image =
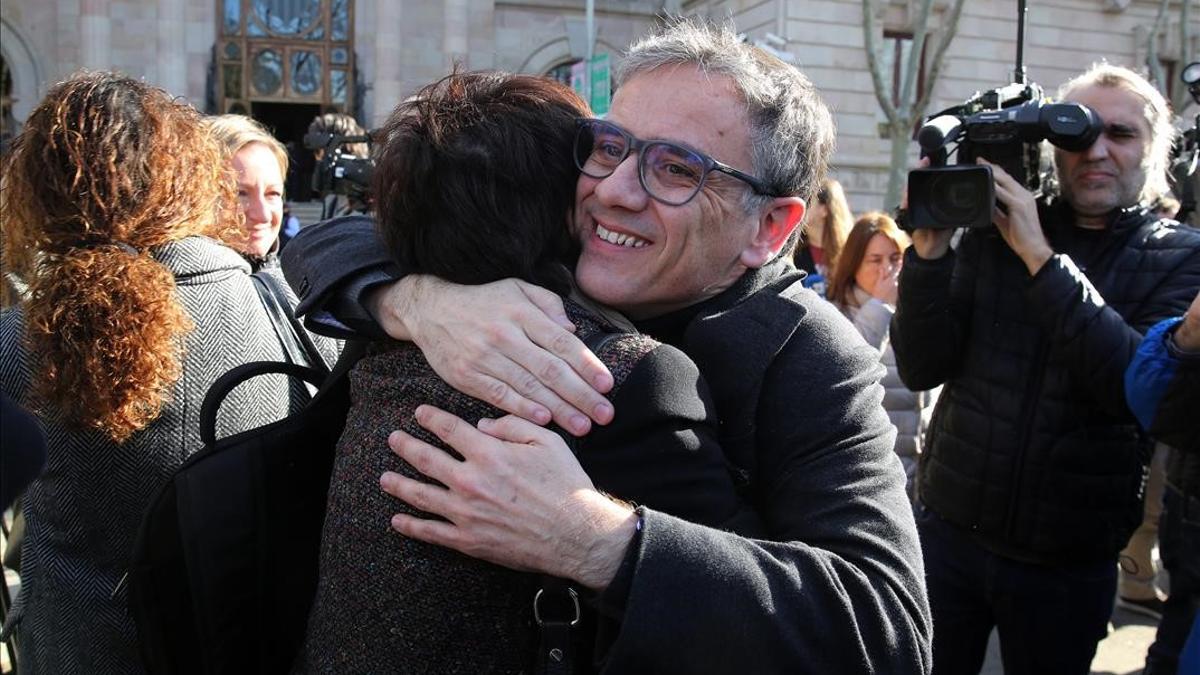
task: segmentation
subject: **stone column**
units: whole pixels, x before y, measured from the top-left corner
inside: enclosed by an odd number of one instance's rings
[[[404,40],[401,29],[402,16],[407,3],[384,0],[360,0],[357,11],[363,16],[369,4],[372,20],[369,25],[374,35],[374,72],[364,70],[365,80],[372,85],[370,106],[365,108],[371,119],[367,120],[369,126],[376,127],[382,124],[400,99],[402,92],[402,69],[404,61],[402,51]],[[355,36],[364,34],[360,30]],[[366,22],[359,22],[360,27]]]
[[[157,43],[158,72],[157,77],[158,85],[177,96],[188,95],[187,44],[185,5],[185,0],[158,0]]]
[[[111,23],[109,12],[109,0],[81,0],[79,20],[80,50],[80,67],[92,69],[109,69],[113,67],[112,58]]]

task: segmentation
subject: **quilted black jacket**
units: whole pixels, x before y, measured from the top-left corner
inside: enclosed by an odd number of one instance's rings
[[[1078,229],[1065,206],[1042,208],[1041,222],[1055,254],[1033,278],[994,229],[967,232],[957,252],[936,260],[922,260],[909,250],[900,281],[901,293],[891,332],[902,380],[914,391],[946,383],[936,409],[919,470],[919,496],[927,506],[948,521],[970,530],[986,548],[1014,558],[1043,563],[1096,560],[1116,556],[1141,518],[1141,489],[1150,447],[1125,403],[1123,375],[1145,331],[1161,319],[1182,314],[1200,286],[1200,233],[1171,221],[1159,220],[1139,207],[1113,213],[1105,230]]]

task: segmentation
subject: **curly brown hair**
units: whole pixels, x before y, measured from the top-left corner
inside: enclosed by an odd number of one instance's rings
[[[235,182],[224,151],[202,124],[199,112],[163,91],[115,72],[80,73],[54,87],[31,113],[6,162],[0,205],[4,266],[29,283],[30,295],[24,306],[26,339],[38,365],[34,370],[33,402],[40,412],[78,427],[97,429],[119,443],[157,418],[181,372],[183,337],[194,325],[176,297],[173,273],[151,256],[154,247],[199,233],[230,242],[241,224],[221,215],[237,211]]]

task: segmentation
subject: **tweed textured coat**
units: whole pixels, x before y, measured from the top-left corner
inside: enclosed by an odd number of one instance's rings
[[[27,527],[22,550],[22,587],[5,631],[16,630],[23,672],[63,674],[142,673],[134,623],[127,608],[127,590],[122,581],[142,514],[152,496],[186,458],[202,448],[198,425],[201,403],[210,385],[230,368],[254,360],[284,360],[283,350],[249,276],[251,266],[237,253],[205,237],[191,237],[156,248],[152,255],[175,275],[177,297],[196,326],[186,337],[182,374],[160,416],[121,445],[95,431],[76,429],[55,420],[51,410],[37,415],[47,437],[47,466],[42,476],[33,482],[23,497]],[[218,418],[217,433],[222,437],[268,423],[289,413],[298,404],[297,387],[277,375],[255,379],[234,391],[225,401]],[[30,382],[39,365],[25,347],[22,310],[15,308],[0,314],[0,379],[4,393],[28,408]],[[330,363],[336,356],[336,342],[317,337],[320,348]]]

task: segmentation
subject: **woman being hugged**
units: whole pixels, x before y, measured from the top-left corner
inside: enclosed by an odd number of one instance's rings
[[[896,224],[892,218],[881,212],[870,212],[858,218],[851,229],[831,278],[828,298],[849,318],[866,341],[881,352],[881,361],[888,371],[882,382],[885,387],[884,407],[897,431],[895,450],[904,465],[910,498],[914,496],[914,476],[924,434],[940,389],[916,392],[908,390],[899,377],[894,354],[889,339],[889,327],[898,296],[898,283],[904,251],[910,244],[909,238]]]
[[[5,394],[35,413],[47,436],[47,466],[23,497],[27,528],[22,549],[22,587],[4,632],[16,632],[24,673],[134,673],[143,671],[123,581],[140,518],[151,497],[186,457],[201,448],[198,417],[203,396],[213,381],[232,367],[251,360],[282,360],[283,351],[251,283],[247,261],[219,241],[238,241],[240,227],[234,183],[225,154],[192,107],[159,90],[117,73],[81,74],[55,86],[30,115],[9,156],[1,205],[4,265],[29,283],[29,300],[0,314],[0,384]],[[216,427],[222,436],[269,422],[289,412],[288,384],[281,379],[258,378],[227,398]]]

